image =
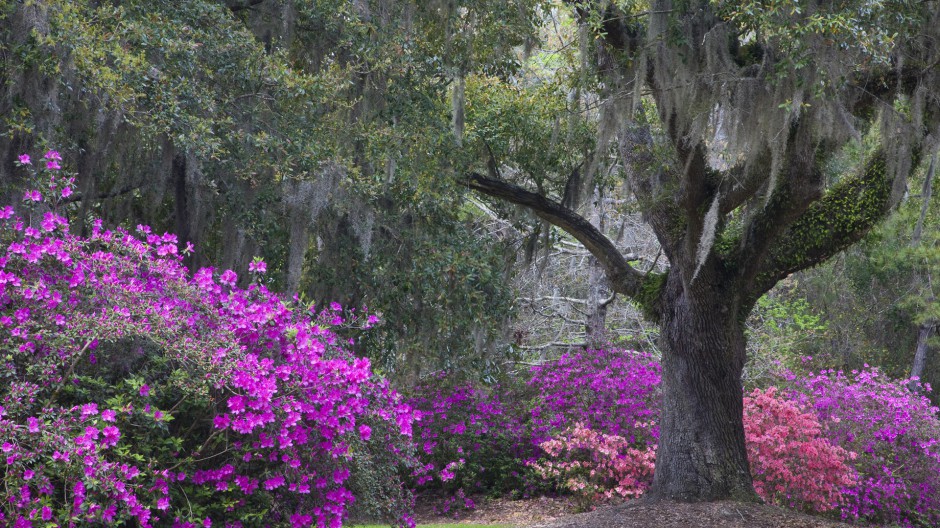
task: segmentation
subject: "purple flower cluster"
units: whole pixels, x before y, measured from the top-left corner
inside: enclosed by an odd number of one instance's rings
[[[912,380],[891,380],[875,368],[863,369],[846,374],[840,371],[824,371],[807,377],[787,376],[796,389],[794,397],[807,404],[827,427],[827,436],[833,443],[858,454],[853,463],[860,480],[857,486],[847,490],[849,501],[843,508],[843,515],[848,518],[860,518],[868,522],[906,526],[940,526],[940,418],[937,410],[925,396],[908,389]]]
[[[0,210],[0,362],[0,447],[3,457],[0,475],[0,526],[77,526],[91,523],[190,526],[240,526],[256,506],[268,525],[340,527],[355,496],[349,489],[351,458],[366,449],[386,449],[407,462],[411,447],[412,412],[385,380],[373,376],[368,359],[355,358],[342,348],[334,327],[344,323],[340,311],[329,309],[318,314],[290,306],[260,284],[239,290],[234,271],[199,270],[191,277],[181,263],[177,238],[139,225],[137,236],[123,230],[105,230],[99,220],[85,239],[68,233],[68,221],[43,201],[49,191],[33,189],[27,215],[19,218],[10,206]],[[139,373],[126,367],[134,357],[149,361]],[[149,357],[137,343],[143,342],[160,357]],[[264,262],[256,261],[251,272],[264,273]],[[64,195],[59,181],[55,202]],[[18,159],[24,165],[32,162],[25,154]],[[46,162],[62,159],[47,153]],[[401,524],[414,524],[406,515]]]
[[[418,487],[438,486],[453,490],[462,495],[465,487],[470,491],[499,488],[503,480],[512,480],[513,475],[506,475],[507,463],[511,466],[530,447],[518,411],[505,403],[504,395],[500,387],[482,388],[467,382],[457,382],[444,375],[439,375],[418,386],[409,402],[416,414],[415,441],[421,466],[414,476]]]
[[[531,369],[529,385],[537,393],[530,411],[534,441],[540,443],[548,439],[553,433],[579,424],[590,429],[626,438],[633,445],[657,443],[659,435],[657,423],[659,390],[661,367],[649,354],[620,349],[599,350],[590,349],[566,354],[557,360]]]

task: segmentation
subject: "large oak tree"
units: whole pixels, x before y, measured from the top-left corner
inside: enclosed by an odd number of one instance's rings
[[[607,99],[605,112],[616,117],[620,151],[629,185],[671,264],[666,274],[645,274],[631,266],[614,244],[556,195],[530,190],[525,181],[503,177],[495,159],[467,178],[470,189],[524,207],[578,239],[601,262],[612,290],[638,302],[662,330],[663,398],[661,436],[651,497],[692,501],[725,499],[755,500],[745,447],[742,420],[742,369],[746,361],[744,322],[758,298],[786,276],[822,262],[857,241],[904,197],[907,176],[926,149],[935,148],[940,120],[940,5],[935,1],[835,1],[749,0],[742,3],[717,0],[589,1],[568,2],[595,40],[594,63]],[[855,149],[857,162],[845,164],[847,149]]]

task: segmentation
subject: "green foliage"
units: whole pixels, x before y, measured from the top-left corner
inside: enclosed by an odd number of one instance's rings
[[[268,286],[298,291],[314,301],[334,300],[338,290],[347,302],[385,313],[388,324],[361,351],[382,359],[390,373],[397,372],[405,358],[430,369],[463,361],[472,369],[493,368],[494,343],[509,310],[508,293],[503,286],[504,247],[481,234],[471,235],[476,219],[459,216],[463,201],[455,177],[466,164],[456,144],[449,101],[456,79],[478,74],[506,78],[520,66],[513,49],[534,41],[538,3],[478,2],[276,2],[243,10],[221,1],[199,0],[182,5],[162,0],[51,2],[2,2],[0,17],[0,69],[9,81],[0,91],[5,128],[0,153],[23,152],[23,144],[55,142],[78,158],[83,215],[97,210],[108,222],[130,226],[144,222],[194,241],[200,251],[187,264],[243,267],[257,254],[269,262]],[[183,186],[173,164],[183,160]]]
[[[711,0],[723,17],[733,23],[746,42],[751,41],[774,47],[786,65],[796,70],[818,65],[818,47],[822,44],[855,55],[858,69],[868,68],[872,63],[887,67],[891,61],[891,54],[898,41],[912,38],[917,27],[916,21],[927,7],[924,2],[913,0],[859,0],[832,2],[802,3],[792,0],[754,0],[740,1]],[[830,83],[840,83],[845,79],[824,79]]]
[[[556,80],[531,86],[508,84],[490,76],[468,79],[467,94],[468,148],[475,153],[476,160],[488,160],[491,155],[502,170],[515,169],[531,177],[536,185],[562,195],[568,175],[575,169],[585,170],[585,154],[593,148],[595,135],[594,124],[587,120],[577,118],[568,129],[569,114],[578,110],[569,106],[563,86]]]
[[[795,370],[803,368],[814,344],[822,339],[828,329],[828,323],[820,313],[805,299],[792,294],[797,285],[787,281],[772,292],[761,297],[757,302],[748,320],[748,363],[745,369],[745,378],[749,384],[759,384],[763,381],[769,381],[780,368]]]

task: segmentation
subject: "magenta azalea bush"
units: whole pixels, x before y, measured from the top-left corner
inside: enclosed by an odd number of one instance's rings
[[[597,350],[589,349],[564,354],[559,359],[531,369],[529,386],[535,393],[530,412],[533,438],[536,443],[541,443],[557,432],[579,424],[596,431],[623,437],[631,444],[640,445],[655,443],[660,435],[657,424],[659,406],[661,371],[659,363],[648,354],[622,349]]]
[[[361,458],[410,461],[412,413],[386,381],[371,373],[369,362],[345,351],[336,329],[345,322],[338,304],[315,314],[285,302],[258,283],[239,289],[235,272],[203,269],[190,276],[182,265],[177,237],[138,226],[136,234],[92,224],[87,237],[71,235],[68,222],[55,208],[72,193],[72,181],[59,175],[59,155],[51,150],[39,162],[20,155],[19,164],[31,168],[34,186],[24,195],[21,216],[10,206],[0,209],[0,446],[3,455],[0,492],[0,526],[72,526],[96,524],[155,526],[340,526],[368,478],[351,474]],[[385,513],[405,512],[408,498],[393,472],[380,486]],[[398,517],[399,524],[413,524],[408,517]],[[256,261],[253,272],[265,272]]]
[[[824,428],[813,413],[805,411],[796,403],[782,398],[775,387],[764,390],[756,389],[744,398],[744,428],[750,466],[756,491],[760,497],[771,503],[796,509],[823,512],[833,510],[845,502],[845,491],[858,484],[855,471],[847,462],[856,459],[856,454],[831,443],[824,435]]]
[[[518,488],[521,482],[519,462],[531,449],[518,409],[507,404],[501,387],[479,387],[467,381],[456,381],[445,375],[438,375],[417,386],[408,402],[415,412],[415,439],[418,457],[423,465],[414,476],[418,488],[439,488],[461,496],[467,493],[499,493]],[[449,501],[447,507],[473,508],[473,501],[464,496],[460,502]]]
[[[940,421],[937,410],[923,394],[912,392],[909,388],[910,380],[890,380],[875,368],[849,373],[826,371],[800,379],[789,376],[800,392],[793,396],[807,403],[826,426],[828,437],[833,443],[859,454],[852,464],[859,474],[859,483],[847,490],[848,501],[843,508],[843,515],[848,518],[859,518],[867,522],[908,526],[940,526]]]

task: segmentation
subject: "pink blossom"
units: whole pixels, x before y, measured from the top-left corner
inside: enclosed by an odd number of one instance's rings
[[[27,420],[28,431],[31,433],[39,433],[41,421],[38,418],[34,417],[28,417]]]
[[[102,443],[105,446],[112,446],[116,445],[120,438],[120,432],[118,428],[114,426],[109,426],[102,429],[102,436],[103,434]]]

